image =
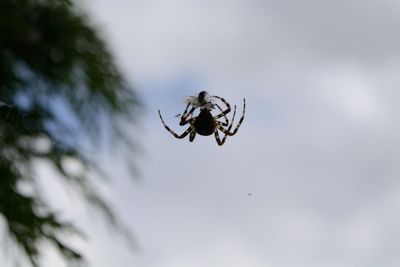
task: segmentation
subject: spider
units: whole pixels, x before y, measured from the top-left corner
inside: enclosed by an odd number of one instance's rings
[[[226,109],[224,111],[217,103],[213,103],[210,98],[204,98],[208,92],[202,91],[197,98],[191,97],[193,99],[186,100],[187,105],[180,119],[179,125],[182,126],[190,124],[188,128],[180,135],[176,134],[163,120],[160,110],[158,110],[159,116],[166,130],[170,132],[175,137],[179,139],[184,139],[189,133],[189,141],[192,142],[195,138],[196,134],[207,136],[214,134],[217,144],[220,146],[224,144],[227,137],[235,135],[244,119],[246,103],[245,99],[243,99],[243,111],[242,116],[234,130],[230,131],[233,125],[234,119],[236,112],[236,104],[234,107],[234,112],[230,124],[226,115],[231,111],[231,106],[224,98],[217,96],[212,96],[212,98],[216,98],[222,101],[226,105]],[[216,107],[222,112],[215,116],[211,115],[211,110]],[[196,108],[200,108],[200,112],[197,117],[193,117],[193,113]],[[224,136],[221,141],[218,130],[222,132]],[[224,122],[217,120],[220,118],[225,118]],[[193,107],[189,110],[190,105]]]

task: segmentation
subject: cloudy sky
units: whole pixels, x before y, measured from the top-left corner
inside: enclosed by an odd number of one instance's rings
[[[108,197],[136,236],[138,245],[132,252],[123,241],[100,223],[85,218],[91,238],[78,244],[85,251],[92,266],[190,267],[353,267],[400,266],[400,226],[400,108],[398,104],[400,79],[400,2],[396,0],[338,0],[334,1],[300,0],[223,0],[219,1],[169,0],[134,1],[130,0],[86,0],[83,5],[108,41],[125,73],[145,102],[147,108],[139,134],[145,152],[140,157],[141,178],[134,183],[127,176],[107,185]],[[246,117],[237,135],[229,138],[224,146],[218,147],[213,137],[197,136],[194,142],[176,139],[163,128],[156,112],[160,108],[167,123],[179,133],[184,131],[175,115],[183,111],[182,97],[195,94],[202,90],[225,97],[230,103],[237,104],[240,115],[242,97],[247,99]],[[54,266],[55,258],[49,255],[48,266]],[[116,162],[109,161],[110,169]]]

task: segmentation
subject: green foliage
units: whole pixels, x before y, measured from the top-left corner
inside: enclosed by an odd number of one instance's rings
[[[64,233],[80,233],[70,222],[62,221],[34,189],[30,195],[20,190],[21,184],[28,184],[34,188],[36,176],[34,169],[34,161],[39,158],[46,160],[55,166],[61,177],[70,184],[78,187],[87,202],[102,210],[111,223],[116,224],[116,220],[111,210],[98,194],[88,180],[88,171],[99,170],[89,157],[81,152],[76,142],[66,140],[77,140],[77,133],[68,130],[69,126],[61,116],[69,116],[87,133],[95,140],[104,123],[107,123],[107,128],[123,142],[130,144],[129,138],[122,130],[123,122],[132,121],[136,116],[139,105],[136,96],[126,83],[114,63],[113,58],[96,30],[89,22],[86,16],[76,10],[71,2],[66,0],[0,0],[0,218],[4,219],[6,230],[34,266],[40,266],[40,244],[47,243],[52,244],[68,260],[75,262],[83,262],[82,255],[66,244],[62,239]],[[86,171],[77,177],[69,173],[62,162],[66,158],[73,158],[86,167]],[[36,143],[42,139],[49,140],[50,145],[48,149],[37,149]],[[68,114],[60,114],[56,102],[68,107]]]

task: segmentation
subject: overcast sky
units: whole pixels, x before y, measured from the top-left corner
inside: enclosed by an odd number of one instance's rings
[[[140,133],[145,152],[140,160],[141,178],[133,184],[128,176],[107,185],[108,197],[137,238],[138,248],[132,253],[118,237],[104,229],[104,225],[89,220],[91,237],[77,244],[87,252],[90,263],[95,267],[124,266],[157,267],[353,267],[400,266],[400,119],[399,92],[400,78],[400,2],[396,0],[269,0],[265,1],[245,0],[199,1],[187,0],[153,1],[113,0],[86,0],[83,5],[112,48],[124,72],[142,97],[147,107]],[[242,110],[242,97],[247,99],[246,117],[237,135],[229,138],[224,146],[218,147],[213,137],[197,136],[194,142],[176,139],[163,128],[157,114],[159,108],[170,127],[180,133],[185,130],[174,116],[184,110],[183,97],[196,94],[202,90],[225,97],[230,103],[238,105],[238,115]],[[54,266],[55,259],[50,255],[47,266]],[[109,169],[116,164],[110,160]]]

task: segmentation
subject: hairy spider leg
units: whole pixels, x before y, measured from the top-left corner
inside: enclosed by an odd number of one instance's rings
[[[175,132],[171,130],[169,126],[167,126],[162,117],[160,110],[158,110],[159,115],[162,122],[166,130],[170,132],[173,136],[179,139],[183,139],[185,137],[191,132],[193,128],[192,125],[187,129],[180,135],[176,134]]]
[[[179,124],[181,126],[185,125],[191,122],[193,115],[193,113],[196,108],[195,106],[192,106],[191,110],[188,113],[189,106],[190,108],[191,103],[188,103],[184,112],[181,117],[181,120]],[[190,119],[187,118],[190,117]]]
[[[218,145],[220,146],[224,144],[228,135],[226,133],[224,136],[222,140],[221,142],[221,140],[218,131],[218,130],[220,128],[216,129],[214,133],[215,137],[216,140]],[[230,131],[231,127],[232,128],[236,113],[236,105],[234,105],[234,111],[231,122],[227,130]],[[228,125],[224,125],[222,122],[218,122],[218,126],[223,125],[223,126],[227,126]]]
[[[224,116],[226,116],[226,114],[227,114],[231,111],[231,107],[229,103],[223,98],[218,96],[212,96],[219,99],[227,106],[227,109],[220,114],[214,117],[216,119],[220,118]]]
[[[228,128],[227,127],[227,131],[230,131],[233,125],[236,113],[236,104],[234,107],[234,114],[233,112],[232,120]],[[229,135],[225,134],[222,140],[222,144],[223,144],[228,136]]]
[[[227,126],[229,125],[229,121],[225,113],[223,116],[225,120],[225,122],[218,122],[222,124],[220,125]],[[221,107],[216,103],[215,104],[219,110],[223,113],[223,111]],[[214,115],[214,119],[216,118]]]
[[[191,142],[195,141],[194,140],[196,135],[196,132],[193,127],[190,133],[189,140]]]
[[[223,127],[224,126],[219,125],[218,128],[220,130],[227,135],[232,136],[236,134],[239,128],[243,121],[245,116],[245,112],[246,104],[245,97],[243,100],[243,111],[242,116],[239,121],[239,122],[233,132],[231,132]]]
[[[196,107],[196,106],[192,104],[192,108],[191,109],[187,114],[186,113],[189,107],[191,103],[188,103],[188,104],[184,112],[184,114],[186,114],[186,116],[182,116],[181,120],[180,125],[184,125],[190,123],[190,125],[189,129],[186,130],[190,132],[189,140],[191,142],[193,142],[195,138],[196,134],[196,130],[195,130],[193,125],[194,125],[195,118],[193,118],[193,112],[195,111]],[[187,118],[190,117],[189,119]],[[190,128],[190,131],[189,130]]]

